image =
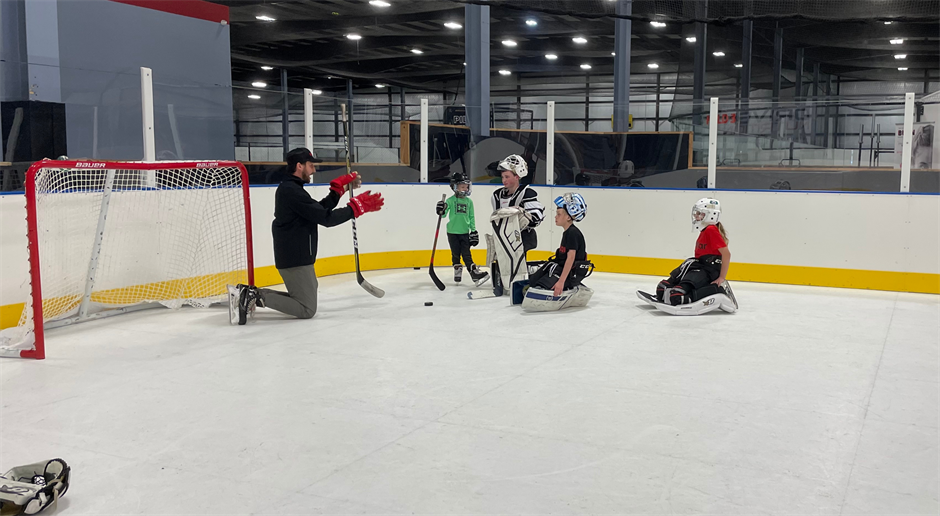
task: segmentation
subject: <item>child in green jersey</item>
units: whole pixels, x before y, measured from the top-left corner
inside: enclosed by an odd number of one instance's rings
[[[469,178],[461,172],[455,172],[451,179],[450,185],[455,194],[444,201],[439,201],[436,206],[436,214],[441,215],[448,214],[449,218],[447,226],[448,241],[451,249],[454,268],[454,282],[461,283],[463,267],[460,263],[461,256],[475,285],[480,285],[488,279],[489,274],[479,269],[474,263],[471,255],[470,248],[479,244],[479,236],[475,226],[474,206],[470,196],[472,183]]]

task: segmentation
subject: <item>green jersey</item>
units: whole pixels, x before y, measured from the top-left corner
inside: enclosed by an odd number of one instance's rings
[[[466,234],[476,230],[473,201],[468,197],[459,198],[455,195],[452,196],[446,200],[446,206],[445,215],[448,215],[449,219],[446,230],[451,234]]]

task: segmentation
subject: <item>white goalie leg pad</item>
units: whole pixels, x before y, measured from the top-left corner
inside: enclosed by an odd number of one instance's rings
[[[579,285],[572,289],[563,291],[560,296],[555,297],[553,291],[529,287],[522,302],[522,308],[527,311],[536,312],[557,311],[565,308],[586,306],[594,293],[592,289],[583,285]]]
[[[723,293],[715,294],[704,298],[694,302],[673,306],[668,304],[657,302],[650,298],[645,297],[640,291],[637,291],[638,297],[662,311],[672,315],[685,316],[691,316],[702,315],[720,309],[729,313],[733,313],[737,311],[737,305],[733,298]]]
[[[525,252],[520,229],[521,210],[514,208],[506,208],[495,211],[491,217],[491,224],[495,235],[494,239],[495,254],[503,284],[508,292],[514,281],[527,278],[527,271],[525,259]]]
[[[57,501],[67,490],[69,485],[70,469],[64,461],[59,458],[14,468],[0,476],[0,510],[3,514],[24,515],[36,514]]]
[[[486,246],[487,255],[485,264],[488,268],[496,259],[496,245],[495,238],[493,234],[488,233],[485,234]]]

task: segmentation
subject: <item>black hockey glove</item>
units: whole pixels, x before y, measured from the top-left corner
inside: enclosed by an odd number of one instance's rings
[[[446,203],[443,201],[438,201],[436,205],[436,214],[440,216],[444,214],[446,209]]]
[[[479,243],[479,236],[478,232],[474,230],[470,232],[469,237],[469,242],[471,247],[476,247]]]

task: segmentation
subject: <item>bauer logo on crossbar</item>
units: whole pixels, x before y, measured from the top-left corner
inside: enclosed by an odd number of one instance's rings
[[[105,168],[106,163],[102,162],[77,162],[74,168]]]

